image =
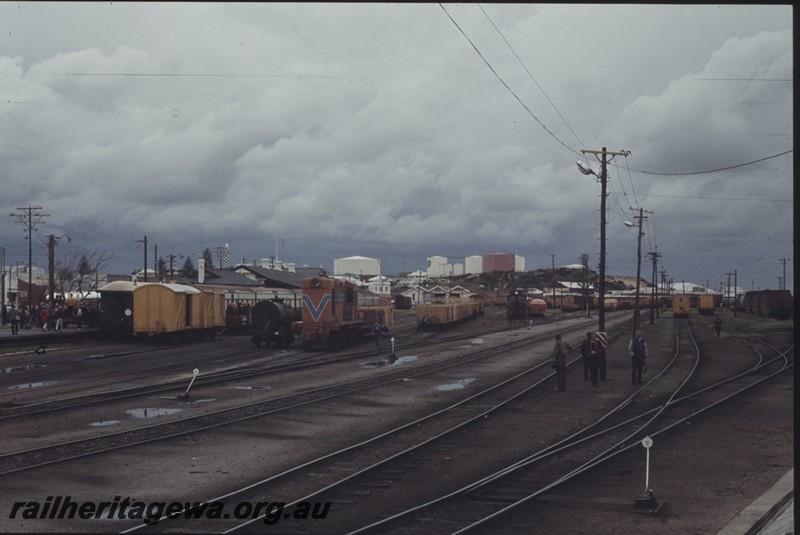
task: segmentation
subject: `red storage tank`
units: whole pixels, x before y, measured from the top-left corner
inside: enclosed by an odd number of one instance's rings
[[[488,273],[495,271],[510,272],[515,271],[515,255],[510,253],[491,253],[483,256],[483,272]]]

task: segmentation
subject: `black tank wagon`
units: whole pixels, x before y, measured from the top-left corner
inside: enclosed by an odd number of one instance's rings
[[[293,344],[295,337],[294,323],[301,320],[301,309],[293,307],[288,304],[278,300],[263,300],[255,304],[250,311],[250,318],[251,340],[258,348],[263,344],[268,345],[272,344],[283,347]]]

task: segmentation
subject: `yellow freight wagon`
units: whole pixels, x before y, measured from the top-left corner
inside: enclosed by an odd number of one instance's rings
[[[690,310],[690,296],[683,294],[680,294],[673,296],[672,305],[673,316],[676,318],[684,318],[689,316]]]
[[[142,335],[153,336],[166,335],[179,338],[199,338],[215,335],[225,327],[225,292],[213,290],[204,291],[188,285],[155,283],[141,283],[125,281],[115,281],[100,289],[102,310],[99,325],[101,331],[123,335]]]

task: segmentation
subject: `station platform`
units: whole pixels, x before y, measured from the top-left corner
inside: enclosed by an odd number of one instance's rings
[[[736,516],[729,524],[719,531],[717,535],[787,535],[794,534],[794,481],[792,468],[770,489],[752,503]]]
[[[20,328],[17,334],[12,334],[10,324],[0,326],[0,345],[6,346],[20,344],[18,343],[43,344],[49,342],[53,342],[70,339],[74,339],[88,336],[92,333],[98,332],[96,328],[91,328],[85,327],[79,330],[76,326],[71,326],[61,331],[45,331],[38,327],[24,328]]]

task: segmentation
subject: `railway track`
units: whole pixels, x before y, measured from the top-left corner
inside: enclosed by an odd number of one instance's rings
[[[372,374],[369,378],[339,383],[326,387],[303,391],[299,393],[241,405],[196,416],[120,432],[112,433],[6,453],[0,456],[0,476],[72,459],[79,459],[119,449],[183,436],[266,416],[331,399],[344,396],[423,376],[437,373],[469,363],[489,359],[499,351],[510,351],[550,337],[552,331],[543,334],[517,337],[495,347],[459,351],[430,363],[394,369],[389,368]],[[331,359],[353,359],[353,355],[338,356],[318,355],[308,357],[301,363],[283,363],[276,367],[288,366],[292,369],[329,363]],[[252,377],[256,369],[236,370],[235,374],[222,374],[214,381],[230,381],[234,378]],[[274,373],[276,366],[270,369],[258,368],[258,373]],[[463,337],[451,336],[450,342],[463,340]],[[570,328],[579,329],[585,328],[581,322]]]
[[[484,528],[499,517],[581,475],[614,456],[639,446],[642,436],[656,436],[775,375],[784,372],[789,364],[785,354],[765,361],[759,361],[732,377],[692,390],[700,355],[695,344],[677,351],[670,363],[633,394],[622,400],[609,412],[569,436],[553,442],[535,453],[474,480],[452,492],[426,501],[417,493],[421,503],[409,506],[398,501],[388,517],[383,510],[370,513],[376,493],[389,493],[394,482],[423,489],[425,481],[442,473],[436,462],[442,455],[456,457],[467,453],[458,451],[460,439],[454,435],[471,426],[481,426],[482,421],[540,386],[547,376],[536,382],[527,376],[543,370],[534,368],[503,385],[465,401],[481,400],[481,405],[491,407],[468,418],[452,416],[461,406],[451,408],[445,418],[461,421],[446,431],[422,433],[426,438],[391,455],[385,455],[385,445],[376,447],[378,452],[368,457],[360,444],[229,494],[212,500],[231,504],[257,500],[270,495],[271,485],[292,489],[292,484],[277,481],[292,473],[298,481],[313,481],[319,486],[320,474],[326,472],[318,463],[336,460],[326,471],[348,474],[309,493],[298,489],[300,496],[285,505],[287,518],[292,518],[291,506],[311,503],[334,503],[336,515],[349,521],[338,525],[331,514],[317,526],[325,532],[346,532],[449,533]],[[204,524],[196,519],[177,529],[250,532],[263,530],[264,516],[247,521]],[[673,374],[682,376],[680,382],[665,391],[653,408],[634,408],[636,399],[644,390],[674,382]],[[530,386],[500,402],[491,402],[487,396],[506,397],[501,389],[526,380]],[[314,532],[312,524],[291,521],[281,524],[281,532]],[[393,430],[389,436],[375,438],[382,440],[389,437],[396,446],[399,430]],[[754,373],[770,373],[756,381],[752,379]],[[358,470],[356,460],[372,465]],[[676,348],[684,345],[685,336],[676,340]],[[686,358],[686,348],[695,352],[693,358]],[[143,525],[129,531],[147,531]],[[682,416],[674,412],[677,407],[684,409]],[[370,517],[380,516],[375,522],[366,523]],[[352,519],[358,519],[363,524],[353,524]],[[419,428],[419,421],[408,425]]]
[[[69,408],[87,407],[112,401],[159,394],[183,392],[194,368],[225,358],[250,358],[264,356],[264,362],[256,365],[234,365],[230,368],[200,375],[193,385],[196,389],[228,381],[290,371],[300,371],[312,367],[363,358],[374,354],[374,349],[361,347],[339,352],[306,352],[299,349],[285,350],[276,355],[248,345],[246,350],[218,350],[212,346],[195,344],[191,346],[167,346],[127,349],[120,351],[114,346],[104,346],[109,350],[100,350],[77,358],[76,363],[123,358],[137,362],[135,368],[91,377],[62,381],[51,375],[38,373],[26,383],[37,386],[35,402],[25,402],[20,390],[0,391],[0,420],[35,414],[45,414]],[[433,343],[447,343],[491,333],[494,327],[485,327],[473,330],[469,333],[435,333],[418,336],[411,336],[416,326],[407,326],[394,333],[403,339],[396,344],[395,350],[407,350]],[[190,358],[177,362],[152,365],[141,362],[141,357],[164,353],[163,359],[174,359],[175,352],[185,352],[187,348],[195,352]],[[42,392],[54,389],[60,390],[86,385],[90,391],[80,394],[42,399]],[[170,381],[166,380],[137,386],[129,386],[121,381],[138,382],[138,376],[173,376],[179,373],[184,374],[181,378]],[[35,370],[42,365],[18,366],[18,368]]]
[[[787,370],[790,365],[785,350],[769,361],[758,361],[751,367],[733,376],[689,393],[701,356],[692,339],[691,347],[684,347],[687,336],[677,339],[678,349],[670,364],[647,382],[637,393],[664,380],[666,373],[677,377],[670,380],[676,385],[661,396],[660,402],[648,410],[631,411],[635,395],[626,399],[606,415],[585,428],[509,466],[435,500],[407,509],[390,517],[350,531],[354,533],[405,533],[424,528],[426,533],[503,532],[502,524],[495,523],[500,518],[551,492],[561,485],[586,475],[592,469],[620,454],[639,448],[643,437],[654,438],[695,417]],[[686,359],[687,349],[697,352],[695,358]],[[751,374],[764,372],[766,376],[755,378]],[[516,522],[526,524],[517,517]]]

